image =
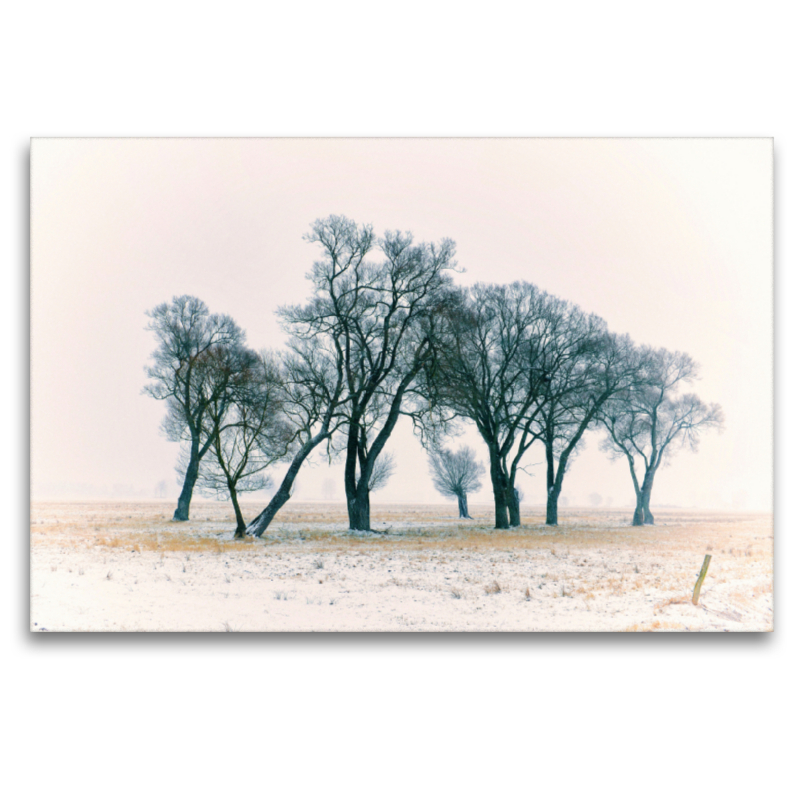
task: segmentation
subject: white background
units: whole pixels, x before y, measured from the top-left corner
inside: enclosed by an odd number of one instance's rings
[[[33,500],[152,499],[154,485],[163,478],[173,499],[186,476],[175,471],[180,445],[166,440],[160,428],[165,405],[141,393],[154,342],[144,311],[177,294],[204,297],[213,311],[230,313],[247,333],[249,346],[281,348],[285,340],[274,311],[282,304],[306,301],[310,288],[306,275],[319,251],[301,239],[310,221],[333,210],[376,226],[413,231],[418,241],[449,235],[457,244],[458,283],[529,281],[606,319],[610,328],[640,344],[688,351],[699,366],[700,379],[690,388],[724,409],[724,433],[702,436],[698,453],[673,445],[658,475],[652,505],[772,511],[773,294],[772,253],[773,139],[765,138],[36,138],[31,149],[31,489]],[[611,462],[597,446],[605,437],[590,430],[571,459],[560,506],[588,505],[595,492],[628,515],[636,502],[625,458]],[[375,523],[380,525],[379,503],[442,503],[429,477],[427,457],[408,419],[400,419],[385,451],[396,459],[396,475],[374,496]],[[307,460],[294,487],[293,502],[322,501],[329,480],[335,502],[345,503],[341,456],[330,466],[321,447]],[[515,480],[527,504],[546,504],[545,449],[537,442],[527,453]],[[487,449],[473,424],[465,421],[451,447],[471,444],[485,464]],[[486,479],[469,504],[492,504],[491,482]],[[270,470],[277,486],[287,466]],[[523,521],[537,511],[523,507]]]
[[[302,797],[510,796],[719,797],[785,796],[797,782],[789,775],[797,740],[797,589],[792,585],[798,547],[789,506],[795,488],[796,404],[798,153],[796,26],[784,3],[567,3],[538,5],[438,3],[369,4],[38,3],[6,9],[3,24],[3,244],[7,267],[4,326],[13,377],[4,399],[11,451],[4,461],[6,505],[14,511],[3,544],[5,787],[13,797],[217,797],[243,794]],[[750,135],[775,137],[776,205],[776,633],[758,636],[204,636],[34,636],[28,633],[28,344],[28,137],[57,135],[551,135]]]

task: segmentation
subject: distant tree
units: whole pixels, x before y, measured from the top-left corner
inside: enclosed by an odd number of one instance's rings
[[[280,309],[282,319],[295,338],[336,353],[344,371],[347,401],[342,407],[346,418],[338,448],[345,453],[345,489],[350,529],[370,529],[369,486],[379,457],[402,414],[411,413],[408,399],[423,368],[433,355],[431,331],[445,302],[445,291],[452,283],[446,271],[453,266],[454,243],[444,239],[440,244],[415,244],[410,233],[388,232],[379,240],[369,226],[359,226],[344,217],[333,216],[315,222],[305,240],[320,246],[323,258],[315,262],[310,277],[315,291],[312,300],[304,305]],[[380,252],[380,261],[374,264],[366,259],[373,250]]]
[[[245,334],[228,315],[210,314],[206,304],[194,296],[184,295],[172,299],[172,303],[163,303],[146,313],[150,320],[147,329],[155,334],[158,344],[146,373],[152,382],[145,387],[144,392],[155,399],[167,401],[167,414],[161,428],[171,441],[184,441],[188,443],[186,470],[178,503],[173,516],[174,521],[188,521],[191,500],[201,461],[212,445],[216,431],[206,423],[209,409],[213,403],[225,403],[238,365],[245,363],[234,355],[245,344]],[[222,352],[229,354],[230,358],[222,358]]]
[[[613,398],[602,410],[600,418],[607,434],[603,449],[613,458],[624,456],[628,464],[636,495],[636,507],[631,525],[655,524],[650,507],[650,501],[655,475],[660,466],[667,464],[671,452],[682,447],[696,451],[701,433],[710,429],[722,430],[724,419],[720,405],[703,403],[695,393],[678,394],[678,387],[683,383],[692,383],[698,376],[698,366],[688,354],[660,349],[647,349],[644,353],[646,368],[646,380]],[[637,459],[641,465],[641,481],[637,473]]]
[[[234,509],[236,521],[235,538],[243,538],[246,526],[239,503],[239,494],[267,489],[272,486],[272,480],[264,473],[267,468],[286,456],[290,445],[292,432],[283,414],[284,391],[282,370],[275,356],[266,352],[258,354],[253,351],[245,351],[249,365],[241,370],[228,397],[218,399],[211,403],[206,423],[212,432],[212,454],[201,462],[198,484],[204,493],[219,497],[229,497]]]
[[[589,500],[591,505],[596,507],[602,505],[602,496],[595,492],[589,495]]]
[[[447,497],[456,497],[458,501],[459,518],[471,519],[468,510],[467,495],[479,491],[482,485],[480,478],[485,472],[484,465],[476,461],[475,452],[466,445],[455,452],[447,449],[438,449],[429,454],[429,468],[436,490],[441,494]]]
[[[166,497],[168,486],[167,480],[162,479],[156,484],[154,493],[156,498],[162,498]]]

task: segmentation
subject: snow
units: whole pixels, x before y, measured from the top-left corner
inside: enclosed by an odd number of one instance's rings
[[[634,630],[767,631],[772,629],[772,516],[673,512],[656,527],[630,528],[624,512],[571,511],[557,529],[546,527],[526,509],[521,530],[492,532],[489,507],[474,522],[445,519],[440,507],[373,509],[379,532],[349,532],[343,513],[309,506],[294,507],[291,519],[278,520],[261,541],[233,542],[225,512],[197,508],[196,522],[169,523],[167,506],[66,505],[32,512],[31,555],[31,630],[60,631],[617,631]],[[713,559],[697,607],[690,602],[694,581],[706,551]]]

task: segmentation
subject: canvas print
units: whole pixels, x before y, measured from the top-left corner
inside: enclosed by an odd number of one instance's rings
[[[773,536],[772,139],[33,139],[31,141],[31,400],[30,625],[33,632],[511,631],[708,632],[773,630]]]

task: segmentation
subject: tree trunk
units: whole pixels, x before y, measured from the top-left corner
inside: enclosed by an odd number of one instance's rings
[[[199,473],[199,465],[200,461],[199,450],[199,442],[193,439],[191,445],[189,462],[181,493],[178,500],[178,504],[174,512],[173,521],[188,521],[189,517],[189,510],[194,487]]]
[[[288,482],[286,487],[287,477],[284,480],[266,508],[248,525],[245,531],[245,535],[252,535],[258,538],[262,536],[277,513],[290,498],[291,494],[291,487],[293,480]]]
[[[230,481],[228,487],[231,500],[234,508],[237,524],[234,538],[241,539],[245,536],[246,525],[239,505],[237,492],[235,486]]]
[[[634,484],[636,491],[636,499],[637,503],[632,523],[632,526],[653,525],[655,520],[649,508],[651,494],[654,481],[655,471],[651,466],[646,469],[641,488],[639,488],[634,477]]]
[[[360,471],[358,480],[355,479],[355,471],[356,455],[351,456],[349,452],[345,470],[345,491],[347,502],[349,529],[357,531],[366,531],[371,530],[369,488],[368,483],[369,475],[366,471]]]
[[[560,492],[560,488],[553,486],[549,487],[547,500],[546,515],[546,524],[556,526],[558,525],[558,499]]]
[[[418,366],[401,380],[396,390],[383,426],[375,438],[370,448],[367,444],[366,431],[361,425],[361,416],[368,405],[369,397],[363,395],[360,409],[354,409],[355,412],[349,423],[345,469],[345,484],[350,530],[371,531],[369,485],[376,461],[387,442],[399,418],[404,394],[423,365],[420,361]],[[355,480],[355,471],[357,462],[359,469],[358,481]]]
[[[290,498],[293,483],[304,461],[314,448],[327,437],[327,432],[318,434],[306,443],[294,457],[280,486],[268,505],[245,529],[245,535],[262,536],[277,513]]]
[[[521,525],[519,500],[519,494],[515,487],[511,486],[507,487],[506,499],[509,516],[509,521],[510,527],[518,527]]]
[[[547,473],[547,492],[546,525],[558,526],[558,497],[560,493],[560,486],[556,485],[555,459],[552,444],[549,440],[545,447],[546,451]]]
[[[360,480],[354,497],[348,499],[348,508],[349,526],[350,530],[359,531],[367,531],[371,530],[370,514],[370,504],[369,491],[367,487],[362,485]]]
[[[507,507],[503,491],[499,491],[494,493],[495,509],[495,529],[509,529],[508,512]]]
[[[642,495],[635,469],[635,465],[633,457],[629,452],[625,451],[629,467],[630,473],[634,487],[636,499],[636,506],[631,525],[634,526],[641,526],[644,522],[644,516],[642,508]]]
[[[360,448],[362,432],[358,423],[351,420],[348,432],[347,454],[345,464],[345,491],[347,503],[349,529],[359,531],[370,529],[369,499],[365,478],[366,459],[365,448]],[[366,475],[367,481],[370,476]]]
[[[495,529],[509,529],[508,512],[505,477],[502,472],[499,456],[490,450],[490,475],[493,491],[495,507]]]
[[[644,522],[645,525],[654,525],[654,518],[650,510],[650,498],[652,490],[653,480],[653,476],[647,476],[644,481],[641,494],[643,498],[641,502]]]
[[[464,494],[457,495],[458,500],[459,518],[464,519],[472,519],[468,512],[467,496],[468,495]]]
[[[642,502],[642,495],[641,491],[637,491],[636,501],[636,507],[631,525],[634,526],[642,526],[644,523],[644,512]]]

